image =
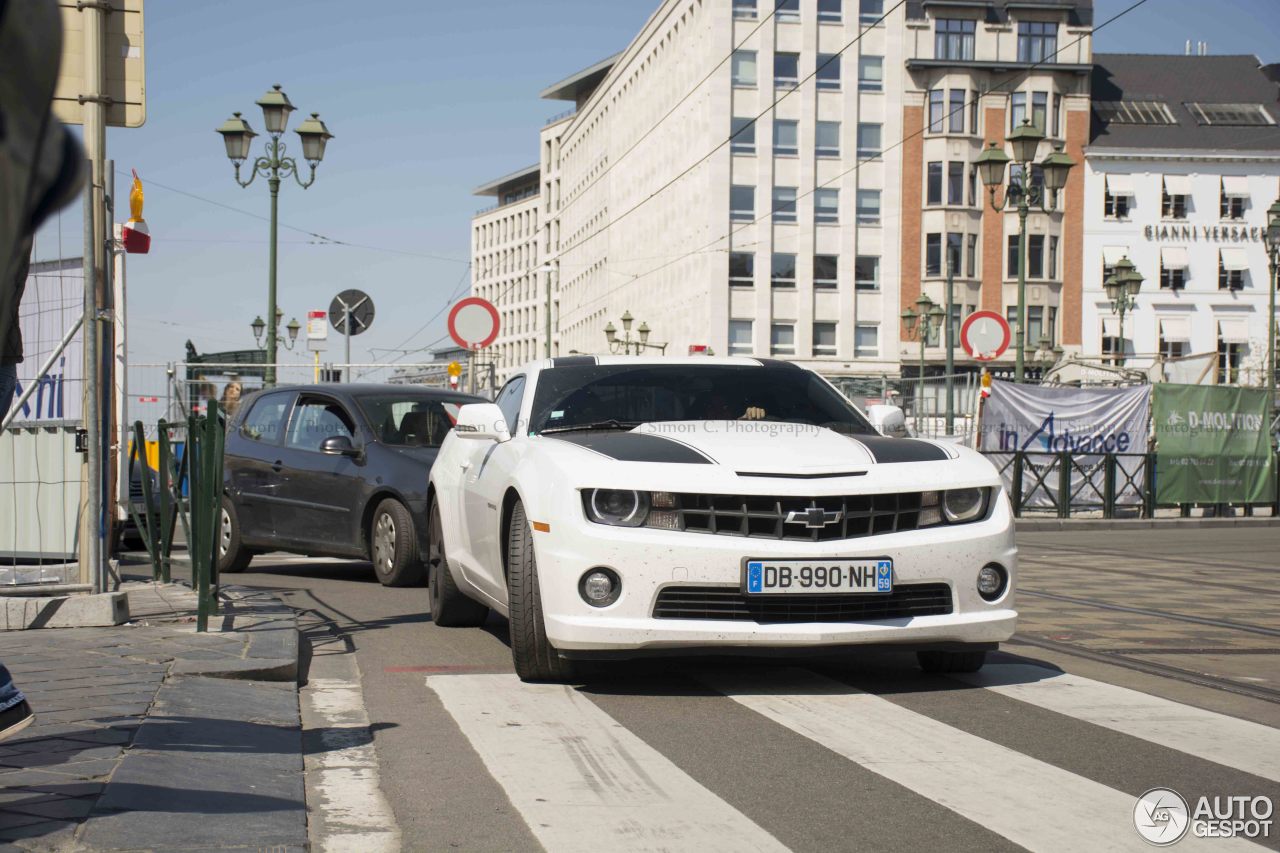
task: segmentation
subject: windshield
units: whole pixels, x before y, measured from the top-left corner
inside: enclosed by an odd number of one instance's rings
[[[385,395],[360,397],[358,403],[378,441],[393,446],[439,447],[455,423],[460,403],[449,401],[442,402],[418,396]]]
[[[628,429],[642,423],[671,421],[756,420],[796,423],[819,426],[850,434],[876,434],[873,428],[839,393],[813,373],[791,366],[651,364],[643,365],[578,365],[553,368],[540,372],[532,407],[530,433],[581,428]]]

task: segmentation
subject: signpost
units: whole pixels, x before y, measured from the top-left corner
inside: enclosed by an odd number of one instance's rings
[[[469,387],[470,393],[476,393],[476,351],[483,347],[487,347],[497,338],[500,326],[500,319],[496,307],[487,300],[477,297],[468,297],[455,304],[450,310],[448,318],[448,331],[453,340],[460,346],[468,350],[470,354]]]
[[[1005,318],[994,312],[988,311],[979,311],[967,316],[961,328],[961,344],[969,356],[980,361],[991,361],[997,359],[1007,350],[1011,340],[1011,330]]]
[[[328,313],[323,310],[313,310],[308,312],[307,317],[306,333],[308,350],[313,352],[314,360],[314,382],[319,383],[320,379],[320,354],[326,347],[328,327],[327,319]]]
[[[357,289],[348,289],[337,295],[331,303],[329,310],[329,318],[335,329],[344,335],[345,342],[344,359],[347,366],[345,376],[347,382],[351,381],[351,373],[350,340],[351,336],[360,334],[369,328],[375,316],[375,308],[371,297]]]

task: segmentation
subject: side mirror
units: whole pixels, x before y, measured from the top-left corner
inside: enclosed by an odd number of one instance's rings
[[[882,435],[889,437],[906,438],[908,434],[904,413],[902,409],[896,406],[880,404],[867,407],[867,415],[873,427]]]
[[[462,406],[459,410],[454,429],[455,434],[461,439],[495,441],[500,443],[509,440],[511,436],[504,416],[500,408],[492,403],[475,403]]]
[[[359,456],[360,452],[352,443],[350,437],[343,435],[338,435],[325,438],[320,445],[320,452],[329,455],[334,455],[351,457],[355,457]]]

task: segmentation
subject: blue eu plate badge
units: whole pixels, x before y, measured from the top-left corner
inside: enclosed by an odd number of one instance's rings
[[[877,565],[877,591],[887,592],[892,590],[892,573],[891,562],[887,560],[880,560]]]
[[[748,592],[753,592],[757,593],[762,591],[762,563],[753,561],[748,563]]]

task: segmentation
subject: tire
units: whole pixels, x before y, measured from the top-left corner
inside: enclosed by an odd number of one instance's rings
[[[418,557],[413,520],[406,506],[392,498],[386,498],[378,504],[370,520],[369,537],[370,557],[380,584],[390,587],[401,587],[421,584],[423,575],[423,567]]]
[[[562,682],[574,680],[576,669],[572,662],[562,658],[547,639],[531,530],[522,503],[517,502],[513,508],[509,526],[507,546],[510,640],[516,674],[525,682],[551,681]]]
[[[985,650],[963,651],[930,650],[917,652],[917,657],[920,668],[926,673],[935,674],[960,673],[971,673],[976,672],[984,666],[987,652]]]
[[[437,502],[432,501],[428,523],[428,550],[426,564],[429,588],[430,611],[433,623],[443,627],[479,627],[486,621],[489,611],[488,607],[468,597],[457,587],[447,562],[440,513]]]
[[[253,552],[241,543],[238,512],[230,497],[224,494],[221,501],[221,509],[219,517],[219,544],[218,573],[241,573],[248,567],[253,556]]]

